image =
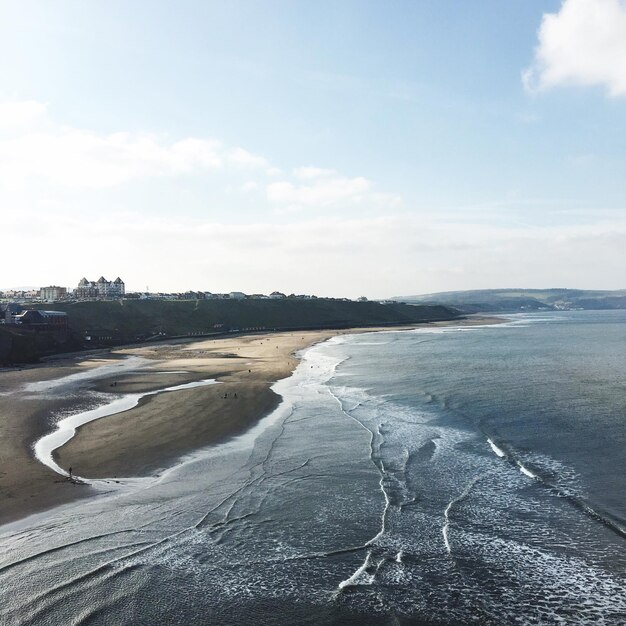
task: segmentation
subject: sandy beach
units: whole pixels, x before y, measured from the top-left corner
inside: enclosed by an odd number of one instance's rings
[[[368,329],[308,331],[240,336],[203,340],[186,340],[171,344],[155,344],[117,349],[102,355],[75,356],[27,368],[0,371],[0,525],[75,499],[94,495],[96,491],[87,485],[72,483],[35,459],[32,448],[37,439],[52,431],[60,417],[86,410],[123,394],[145,392],[199,380],[216,379],[219,384],[163,393],[143,398],[135,408],[81,426],[74,438],[55,452],[55,460],[63,469],[72,466],[75,474],[87,478],[105,478],[153,475],[174,464],[178,458],[194,450],[243,432],[278,405],[281,398],[270,389],[273,383],[290,375],[298,363],[296,352],[330,337],[348,333],[387,329]],[[505,321],[496,318],[472,317],[462,321],[433,323],[424,326],[481,324]],[[74,377],[60,392],[54,389],[55,381],[68,376]]]

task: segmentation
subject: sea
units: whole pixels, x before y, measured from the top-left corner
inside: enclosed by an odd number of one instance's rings
[[[102,495],[0,528],[0,623],[10,625],[310,624],[375,625],[626,624],[626,311],[564,311],[510,315],[503,324],[376,332],[335,337],[304,351],[294,375],[274,385],[284,402],[246,434],[187,456],[157,478],[93,484]]]

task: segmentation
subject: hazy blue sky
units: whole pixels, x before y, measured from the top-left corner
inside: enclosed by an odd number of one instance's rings
[[[129,289],[312,292],[317,294],[379,297],[445,290],[513,286],[546,287],[623,288],[626,257],[626,1],[622,0],[501,0],[380,2],[353,1],[59,1],[0,1],[0,203],[3,262],[0,266],[0,286],[58,284],[74,286],[81,277],[123,276]]]

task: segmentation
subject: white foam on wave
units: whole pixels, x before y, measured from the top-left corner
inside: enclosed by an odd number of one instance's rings
[[[536,479],[539,477],[536,475],[520,463],[518,463],[521,473],[532,479]]]
[[[386,526],[386,520],[390,505],[390,500],[384,483],[385,477],[385,471],[381,460],[381,475],[379,483],[381,491],[384,497],[384,507],[381,516],[381,527],[379,531],[376,535],[366,542],[366,546],[372,545],[385,534]]]
[[[463,332],[468,332],[487,327],[493,326],[497,325],[476,325],[474,326],[454,326],[444,327],[422,328],[413,329],[407,332],[414,334],[443,334]]]
[[[369,434],[369,456],[371,463],[375,466],[379,473],[379,486],[384,498],[384,505],[381,517],[381,527],[378,533],[364,544],[367,546],[371,545],[384,535],[386,524],[386,519],[389,509],[391,503],[385,485],[386,474],[384,464],[381,458],[378,464],[375,459],[375,437],[382,438],[380,430],[380,423],[377,427],[376,433],[353,415],[345,409],[341,398],[335,394],[331,388],[327,386],[327,391],[338,404],[341,411],[348,418],[356,423]]]
[[[551,314],[547,312],[542,314],[532,313],[524,313],[498,314],[498,316],[508,320],[510,320],[500,326],[506,327],[527,327],[539,323],[551,323],[563,321],[567,321],[569,318],[561,313],[562,314]]]
[[[395,341],[394,333],[404,332],[401,330],[388,329],[365,332],[357,332],[333,337],[318,345],[343,345],[347,344],[351,345],[366,346],[387,345]]]
[[[391,341],[358,341],[358,346],[373,346],[384,345],[388,345],[392,343]]]
[[[514,579],[524,582],[523,588],[501,595],[499,606],[502,612],[500,623],[564,624],[624,624],[623,616],[626,612],[626,599],[623,576],[588,560],[580,555],[566,555],[551,551],[548,546],[539,546],[526,544],[512,538],[496,536],[486,543],[482,536],[469,534],[465,541],[474,542],[472,546],[487,564],[504,570],[505,574],[514,575]]]
[[[481,478],[480,475],[471,479],[464,489],[461,494],[451,500],[446,507],[444,511],[444,524],[442,528],[442,533],[446,550],[451,555],[451,548],[449,540],[449,535],[450,519],[449,514],[454,505],[459,503],[468,497],[472,489]]]
[[[494,452],[497,456],[501,458],[505,458],[506,457],[506,453],[500,448],[489,438],[488,437],[487,441]]]
[[[205,380],[177,385],[153,391],[142,393],[127,394],[99,407],[71,415],[59,421],[56,425],[56,430],[44,436],[37,441],[34,446],[35,457],[42,463],[60,475],[68,476],[68,472],[61,468],[53,459],[53,452],[66,443],[75,435],[77,428],[95,420],[123,412],[135,407],[142,398],[162,393],[183,390],[217,383],[213,378]]]
[[[367,568],[370,566],[371,560],[371,552],[368,552],[364,561],[358,569],[348,578],[340,582],[338,586],[338,590],[342,590],[347,587],[359,584],[364,584],[371,585],[374,580],[374,576],[366,573]]]
[[[347,343],[347,342],[351,336],[350,335],[346,336],[338,335],[325,340],[319,344],[316,346],[324,345],[339,345]],[[311,351],[315,346],[309,348],[305,348],[304,352],[305,354]]]
[[[514,327],[525,327],[537,323],[556,322],[569,319],[561,315],[545,315],[537,316],[529,313],[507,314],[503,314],[497,313],[498,317],[508,321],[493,323],[475,324],[470,326],[456,325],[418,328],[407,331],[395,331],[398,332],[409,332],[413,334],[442,334],[477,331],[488,328],[493,328],[502,329]]]
[[[445,547],[448,554],[451,554],[451,548],[448,537],[449,525],[449,512],[453,505],[454,501],[455,500],[451,500],[448,504],[444,512],[444,518],[445,522],[443,526],[442,531],[444,542]]]

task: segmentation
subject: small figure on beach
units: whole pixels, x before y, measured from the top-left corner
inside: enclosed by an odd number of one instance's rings
[[[73,480],[72,469],[71,465],[68,470],[69,476],[69,480]]]
[[[237,394],[235,391],[234,396],[235,400],[237,398]]]

